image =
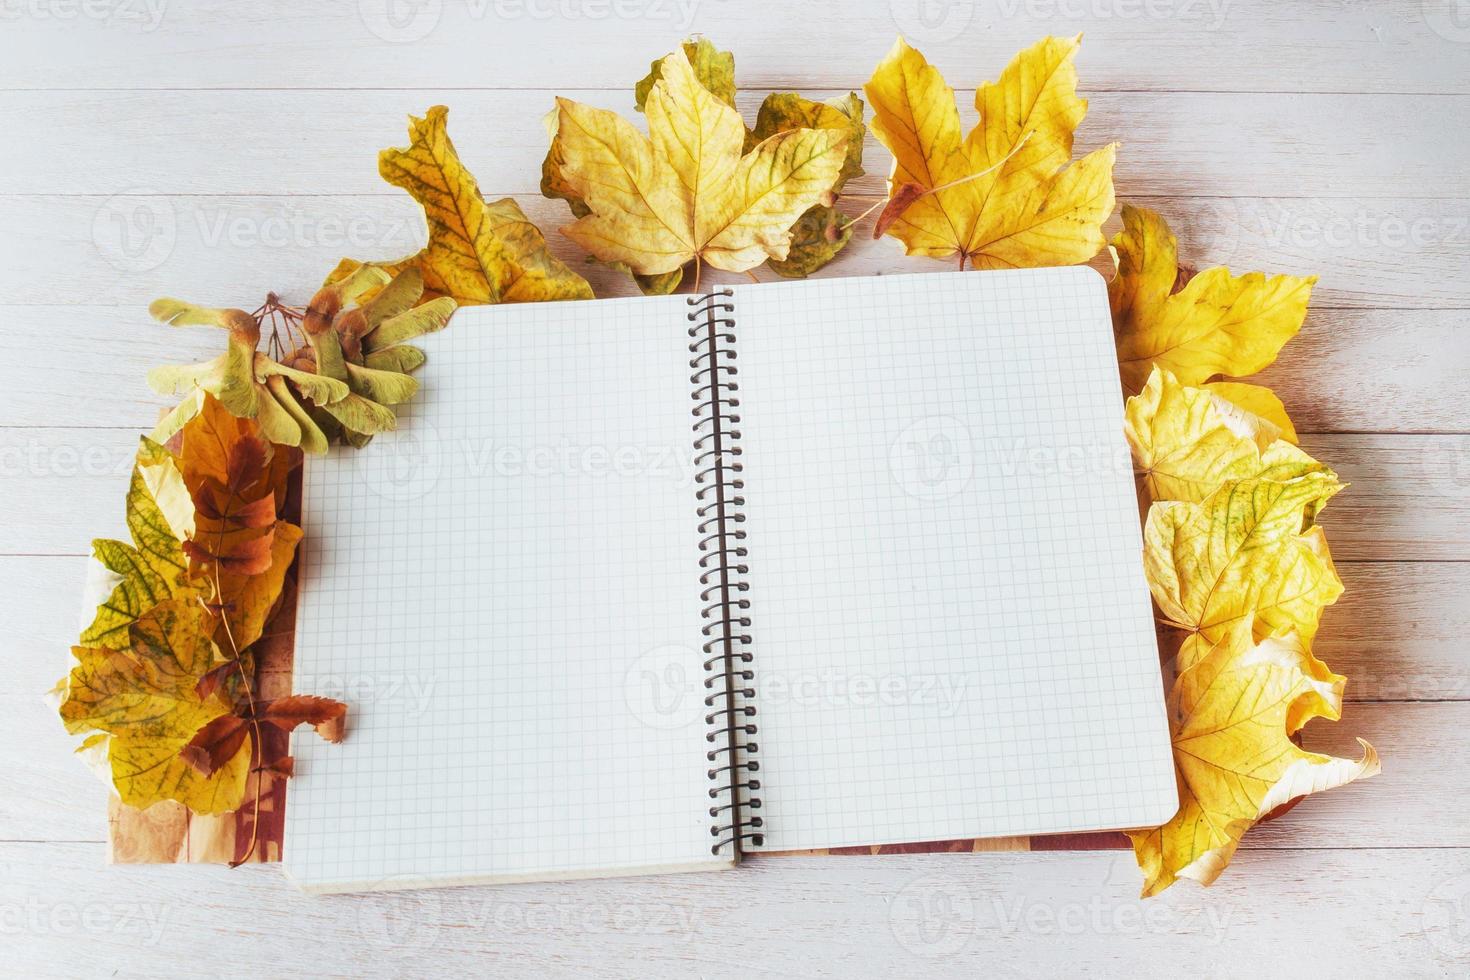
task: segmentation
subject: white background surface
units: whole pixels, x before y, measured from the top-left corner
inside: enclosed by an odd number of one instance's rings
[[[1470,741],[1470,397],[1467,392],[1470,224],[1470,7],[1456,0],[1049,0],[764,4],[717,0],[429,0],[387,18],[385,2],[185,4],[179,0],[3,0],[0,9],[0,304],[7,371],[0,392],[0,588],[0,935],[7,973],[56,976],[538,974],[758,976],[1157,974],[1462,975],[1470,961],[1470,824],[1464,817]],[[1327,795],[1252,833],[1220,884],[1205,892],[1185,882],[1145,904],[1129,854],[1022,854],[760,859],[733,873],[317,900],[294,893],[274,869],[104,868],[104,790],[84,771],[39,695],[63,672],[90,538],[118,530],[130,448],[162,404],[142,384],[147,366],[212,352],[218,337],[151,324],[143,306],[162,293],[254,308],[269,288],[299,302],[341,254],[381,257],[411,250],[421,235],[415,205],[376,177],[375,151],[404,141],[404,114],[447,101],[452,134],[489,198],[513,192],[565,257],[564,207],[535,194],[543,145],[539,119],[558,93],[626,110],[647,63],[693,29],[734,50],[748,117],[768,87],[829,94],[860,86],[900,28],[962,88],[996,75],[1014,52],[1045,33],[1087,32],[1078,67],[1092,105],[1078,150],[1119,138],[1118,196],[1159,208],[1177,227],[1186,261],[1322,275],[1308,325],[1264,378],[1282,394],[1310,449],[1351,483],[1324,517],[1348,595],[1326,615],[1316,651],[1350,679],[1344,722],[1307,730],[1308,745],[1347,752],[1362,733],[1384,753],[1385,775]],[[854,245],[827,275],[932,269],[887,241]],[[877,193],[888,155],[871,144],[856,193]],[[609,274],[593,274],[602,295],[621,289]]]

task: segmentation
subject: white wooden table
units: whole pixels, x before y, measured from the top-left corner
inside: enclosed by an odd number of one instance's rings
[[[1470,4],[1462,0],[918,0],[761,4],[722,0],[368,0],[325,3],[187,3],[182,0],[0,0],[0,505],[0,972],[17,976],[547,974],[757,976],[1170,974],[1463,975],[1470,966],[1470,649],[1470,165]],[[771,87],[825,93],[859,87],[900,29],[962,88],[996,75],[1012,54],[1044,33],[1087,32],[1078,65],[1091,106],[1078,149],[1121,139],[1118,197],[1160,209],[1178,230],[1187,262],[1322,275],[1307,326],[1268,373],[1313,451],[1351,482],[1324,520],[1349,593],[1326,617],[1318,652],[1350,680],[1344,721],[1307,730],[1308,745],[1347,752],[1361,733],[1383,752],[1383,776],[1306,802],[1284,820],[1256,829],[1215,889],[1183,884],[1144,904],[1128,853],[757,859],[735,873],[337,898],[304,898],[271,869],[104,866],[104,790],[79,764],[41,695],[64,671],[91,537],[118,531],[130,451],[161,405],[142,383],[147,366],[204,356],[219,339],[206,331],[171,332],[146,319],[145,303],[163,293],[252,308],[269,288],[301,301],[341,254],[385,258],[418,246],[416,207],[376,176],[375,151],[404,141],[404,114],[448,102],[451,133],[489,198],[514,193],[565,257],[564,207],[537,194],[544,114],[556,93],[631,111],[631,83],[688,31],[734,49],[747,114]],[[888,242],[855,244],[828,275],[931,268]],[[888,154],[872,143],[858,193],[878,193]],[[623,290],[613,276],[592,274],[601,296]]]

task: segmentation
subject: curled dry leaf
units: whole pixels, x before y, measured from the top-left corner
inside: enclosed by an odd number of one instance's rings
[[[1339,718],[1344,679],[1330,672],[1293,633],[1238,646],[1252,632],[1248,625],[1209,649],[1175,679],[1168,700],[1181,807],[1163,827],[1129,833],[1146,878],[1142,894],[1152,896],[1183,876],[1210,885],[1226,867],[1246,830],[1274,809],[1295,799],[1376,774],[1380,767],[1376,751],[1360,739],[1364,755],[1358,762],[1301,750],[1290,738],[1311,718]]]
[[[220,716],[199,729],[180,752],[181,759],[202,776],[211,776],[236,756],[249,737],[248,723],[244,718],[232,714]]]
[[[310,724],[326,740],[334,743],[342,741],[345,729],[346,704],[335,700],[311,695],[293,695],[268,702],[262,706],[259,713],[260,719],[288,733],[303,724]]]
[[[1019,54],[995,82],[982,85],[975,95],[980,122],[963,137],[953,91],[921,54],[900,38],[864,88],[873,112],[873,133],[893,153],[889,208],[882,218],[884,232],[901,240],[909,254],[943,257],[960,255],[960,263],[983,269],[1077,264],[1088,260],[1105,245],[1101,227],[1114,208],[1112,172],[1116,146],[1108,145],[1071,164],[1073,132],[1086,113],[1086,102],[1076,97],[1076,74],[1072,61],[1080,40],[1047,37]]]

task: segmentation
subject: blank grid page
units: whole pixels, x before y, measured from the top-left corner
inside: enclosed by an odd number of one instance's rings
[[[908,842],[1153,825],[1169,818],[1177,804],[1151,609],[1140,562],[1141,540],[1104,284],[1090,269],[1060,269],[836,280],[735,289],[752,615],[766,850]]]
[[[304,495],[306,544],[295,667],[297,691],[343,696],[350,704],[348,738],[331,746],[309,733],[297,737],[284,851],[288,872],[308,889],[343,890],[484,879],[561,878],[724,864],[710,854],[704,727],[697,703],[701,661],[688,356],[682,299],[543,304],[460,310],[446,331],[423,340],[428,357],[421,394],[401,412],[400,428],[359,451],[341,448],[307,463]]]

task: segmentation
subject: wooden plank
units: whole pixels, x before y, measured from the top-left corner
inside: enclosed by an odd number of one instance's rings
[[[1470,436],[1399,434],[1322,434],[1303,437],[1304,448],[1335,469],[1351,486],[1334,500],[1322,517],[1335,557],[1341,561],[1459,561],[1470,553]],[[139,432],[146,431],[154,417],[140,410],[139,417],[117,419],[119,425],[133,424],[136,429],[0,428],[0,496],[30,519],[0,525],[0,555],[87,553],[92,538],[122,531],[122,493]]]
[[[7,963],[18,976],[113,975],[123,963],[129,975],[175,975],[181,962],[246,963],[268,941],[272,976],[311,978],[422,974],[576,977],[595,975],[851,978],[857,976],[1067,976],[1083,962],[1100,975],[1189,975],[1200,972],[1225,975],[1460,976],[1469,955],[1460,906],[1470,888],[1470,851],[1431,849],[1243,851],[1213,889],[1203,890],[1185,881],[1152,901],[1138,899],[1139,876],[1128,853],[1016,853],[757,858],[729,871],[644,878],[466,888],[314,898],[293,891],[275,868],[103,867],[100,845],[0,845],[0,908],[6,914]]]
[[[1379,432],[1402,431],[1452,434],[1470,432],[1470,386],[1466,385],[1466,365],[1470,363],[1470,318],[1460,310],[1351,310],[1312,308],[1299,335],[1284,347],[1277,362],[1250,380],[1272,387],[1282,398],[1300,432]]]
[[[0,172],[7,174],[7,194],[137,193],[269,195],[397,194],[377,176],[377,150],[405,142],[405,118],[439,102],[450,106],[450,131],[463,158],[482,179],[508,193],[537,196],[547,137],[542,121],[557,95],[619,111],[637,121],[631,87],[622,90],[352,91],[216,92],[69,91],[0,93],[0,128],[11,135],[0,146]],[[1235,93],[1101,93],[1090,95],[1089,114],[1079,131],[1078,154],[1115,139],[1123,143],[1115,178],[1119,197],[1224,196],[1445,198],[1470,196],[1470,175],[1455,145],[1440,134],[1470,129],[1470,96],[1269,94],[1243,99]],[[866,178],[851,185],[856,194],[880,194],[892,157],[870,136],[865,147]],[[752,122],[765,90],[742,91],[737,105]],[[957,92],[967,127],[973,120],[973,90]],[[94,147],[108,146],[110,166],[97,167]],[[843,94],[826,88],[806,93],[814,99]],[[159,118],[181,121],[161,128]],[[300,152],[308,135],[312,152]]]
[[[1470,553],[1470,436],[1316,434],[1302,437],[1303,448],[1335,469],[1348,487],[1333,500],[1321,517],[1336,560],[1419,561],[1463,561]]]
[[[8,271],[0,289],[0,303],[55,305],[93,304],[142,306],[162,293],[182,292],[210,304],[257,305],[268,288],[302,300],[342,255],[389,259],[418,249],[424,236],[421,212],[406,195],[305,197],[174,196],[146,195],[105,198],[54,195],[0,197],[9,232],[0,243],[0,267]],[[1315,297],[1318,308],[1470,308],[1470,278],[1464,275],[1465,244],[1470,241],[1470,199],[1436,200],[1357,199],[1138,198],[1136,202],[1160,209],[1180,234],[1182,260],[1197,267],[1227,263],[1238,270],[1321,274]],[[631,289],[627,277],[585,261],[585,254],[556,230],[570,221],[565,204],[536,197],[519,198],[528,216],[546,232],[553,251],[588,277],[599,295],[623,295]],[[822,277],[942,271],[949,263],[904,255],[897,240],[872,241],[863,235],[818,274]],[[706,282],[747,280],[741,275],[706,273]],[[487,198],[500,193],[486,180]]]
[[[740,81],[747,86],[811,88],[853,86],[864,79],[901,32],[961,85],[995,77],[1014,53],[1044,35],[1087,31],[1080,69],[1092,87],[1132,90],[1470,93],[1464,25],[1452,0],[1363,0],[1347,5],[1331,0],[1009,0],[931,4],[916,0],[855,4],[832,0],[771,6],[759,15],[758,40],[746,5],[705,0],[455,0],[402,7],[378,0],[338,5],[300,5],[278,0],[241,6],[186,5],[134,0],[116,4],[18,5],[0,39],[0,87],[27,90],[55,88],[166,88],[525,87],[546,85],[559,71],[588,87],[626,88],[681,36],[699,32],[736,51]]]
[[[1470,362],[1470,323],[1463,312],[1439,310],[1342,310],[1313,308],[1300,335],[1285,346],[1278,363],[1253,379],[1274,387],[1283,398],[1299,430],[1306,432],[1375,432],[1470,433],[1470,390],[1465,386],[1464,365]],[[116,426],[149,419],[173,402],[148,390],[143,378],[154,365],[200,361],[216,354],[223,339],[214,331],[170,329],[149,319],[143,306],[0,306],[0,318],[9,329],[9,381],[0,392],[0,419],[10,426],[44,426],[63,421],[78,426]]]
[[[1470,562],[1339,562],[1336,566],[1347,590],[1341,600],[1325,612],[1313,651],[1347,679],[1347,701],[1470,699],[1470,650],[1465,641],[1470,632]]]

